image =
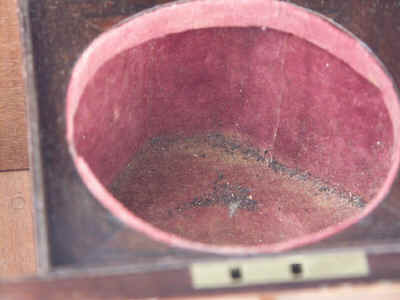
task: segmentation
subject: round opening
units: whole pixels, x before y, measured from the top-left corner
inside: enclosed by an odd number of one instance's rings
[[[367,214],[383,199],[395,177],[399,161],[399,106],[392,82],[377,60],[356,38],[320,16],[287,3],[268,1],[217,0],[213,1],[195,1],[166,6],[131,19],[99,37],[83,54],[73,71],[67,97],[67,137],[75,164],[84,181],[97,199],[119,218],[135,229],[172,245],[208,251],[228,253],[272,252],[310,243],[336,233],[354,223]]]

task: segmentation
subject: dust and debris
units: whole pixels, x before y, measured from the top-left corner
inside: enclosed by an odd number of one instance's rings
[[[229,204],[229,216],[231,219],[234,215],[236,211],[239,207],[240,206],[240,202],[231,202],[233,203]]]
[[[230,155],[240,154],[244,160],[250,160],[263,163],[276,173],[284,176],[288,176],[299,181],[306,181],[312,184],[315,190],[326,195],[333,195],[355,207],[360,208],[365,207],[366,203],[362,196],[341,189],[340,187],[324,181],[314,176],[310,172],[288,167],[273,158],[272,152],[268,149],[262,151],[253,146],[231,139],[220,133],[207,134],[207,142],[210,146],[223,149],[227,153],[232,154]],[[233,209],[234,213],[237,210]]]
[[[250,211],[256,210],[257,206],[257,201],[253,199],[253,196],[249,188],[239,185],[232,184],[228,181],[224,181],[224,174],[218,172],[217,178],[214,182],[212,192],[197,196],[189,203],[181,205],[176,208],[177,211],[181,212],[185,210],[190,209],[202,207],[208,207],[218,205],[222,205],[228,207],[229,217],[233,218],[232,217],[236,214],[238,210],[242,209]]]
[[[296,180],[312,182],[313,187],[320,192],[329,195],[334,195],[343,200],[344,200],[354,207],[361,208],[365,207],[366,203],[362,196],[349,192],[345,191],[339,187],[331,184],[313,176],[310,172],[300,170],[293,168],[289,168],[273,158],[271,151],[267,149],[263,151],[261,151],[256,148],[230,139],[221,134],[208,134],[208,140],[211,146],[223,148],[227,152],[233,154],[238,151],[243,157],[245,159],[253,160],[264,163],[276,173],[288,176]]]
[[[293,185],[302,185],[311,199],[318,199],[318,205],[328,207],[330,201],[340,201],[336,204],[343,207],[363,208],[367,203],[362,196],[344,190],[339,186],[322,180],[305,171],[286,166],[273,157],[271,149],[260,149],[254,146],[249,142],[238,141],[230,136],[219,133],[210,133],[206,135],[188,137],[174,136],[155,137],[150,140],[149,146],[143,148],[141,155],[145,157],[160,157],[157,159],[167,159],[169,153],[183,153],[190,156],[199,163],[204,159],[204,164],[211,164],[217,153],[223,164],[234,164],[245,165],[249,168],[255,170],[268,169],[277,175],[288,178],[288,182],[293,181]],[[167,215],[171,219],[175,214],[199,208],[221,206],[226,207],[229,218],[240,216],[240,211],[261,211],[265,199],[257,199],[258,190],[251,191],[251,181],[247,182],[245,178],[239,183],[231,175],[221,170],[216,170],[215,179],[209,182],[208,188],[193,197],[170,208]],[[109,189],[120,199],[123,192],[120,188],[122,180],[126,177],[120,176]],[[127,169],[132,171],[137,167],[132,160]],[[254,176],[262,181],[263,172],[258,172]],[[150,203],[155,199],[147,199],[146,206]],[[280,211],[286,209],[279,206],[276,210]],[[152,169],[146,169],[151,173],[157,172]],[[306,209],[306,213],[315,213]]]
[[[177,135],[153,138],[138,150],[125,169],[113,181],[109,187],[110,192],[138,217],[165,231],[180,235],[191,240],[228,245],[239,243],[253,245],[280,241],[303,234],[316,232],[358,214],[367,203],[362,196],[345,190],[340,186],[321,180],[311,173],[285,165],[272,154],[272,149],[261,148],[253,145],[250,140],[233,132],[223,133],[212,133],[187,137]]]

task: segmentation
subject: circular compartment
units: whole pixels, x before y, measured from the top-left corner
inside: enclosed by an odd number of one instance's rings
[[[378,61],[359,40],[323,17],[287,3],[270,1],[218,0],[214,1],[191,1],[165,6],[130,19],[102,35],[92,43],[79,60],[73,71],[67,97],[67,137],[73,159],[83,180],[97,199],[117,217],[136,230],[174,246],[223,253],[275,252],[317,241],[343,230],[369,213],[386,195],[395,177],[399,162],[399,106],[393,83]]]

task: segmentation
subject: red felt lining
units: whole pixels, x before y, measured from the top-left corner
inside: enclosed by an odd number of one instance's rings
[[[372,203],[364,213],[368,212],[382,199],[394,177],[398,162],[398,143],[393,126],[398,127],[398,103],[389,79],[372,56],[354,39],[320,18],[291,5],[265,1],[255,1],[250,4],[240,1],[196,1],[157,11],[130,21],[97,41],[87,50],[73,74],[68,97],[68,136],[78,168],[89,187],[105,205],[127,222],[157,238],[181,245],[215,251],[226,251],[222,248],[204,247],[155,230],[126,211],[95,179],[107,185],[124,167],[136,149],[150,137],[171,134],[191,135],[200,132],[223,130],[240,134],[259,148],[269,150],[275,159],[290,167],[309,171],[312,175],[362,195]],[[240,251],[272,251],[315,240],[339,230],[360,218],[360,214],[320,233],[298,238],[285,244],[265,245],[255,248],[234,248]],[[228,27],[190,30],[210,26],[195,23],[188,25],[184,13],[188,11],[204,17],[207,8],[209,22]],[[264,24],[270,27],[242,26],[251,22]],[[127,44],[126,40],[135,27],[137,35]],[[172,8],[182,20],[170,20]],[[119,49],[107,48],[118,40],[122,42]],[[287,14],[290,19],[275,19],[276,14]],[[235,19],[233,12],[240,8],[243,15]],[[158,32],[172,33],[157,40]],[[164,28],[160,27],[164,19],[169,19]],[[144,42],[132,48],[140,38]],[[232,28],[228,25],[239,25],[243,28]],[[360,76],[361,69],[369,70]],[[256,18],[250,22],[249,14]],[[329,34],[334,42],[328,40]]]

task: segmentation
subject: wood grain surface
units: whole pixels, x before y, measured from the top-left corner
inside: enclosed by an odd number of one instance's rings
[[[18,21],[16,10],[16,0],[0,0],[0,170],[9,170],[28,169],[27,135],[25,115],[24,90],[22,77],[21,54],[21,45],[19,36]]]
[[[210,297],[209,296],[203,297],[197,297],[191,299],[195,300],[234,300],[238,299],[245,300],[310,300],[314,299],[323,300],[374,300],[379,299],[392,300],[396,300],[400,298],[400,284],[382,283],[377,283],[379,284],[351,286],[352,285],[334,287],[328,288],[308,289],[292,291],[286,291],[266,293],[242,294],[233,295],[235,294]],[[185,298],[171,298],[168,300],[182,300]]]
[[[12,172],[1,172],[0,175],[0,277],[11,277],[33,273],[35,270],[35,253],[33,223],[33,210],[30,192],[31,188],[30,177],[29,171],[16,171]]]
[[[8,284],[0,283],[0,294],[4,299],[11,300],[31,300],[35,299],[52,300],[68,300],[72,299],[77,300],[97,299],[101,300],[156,299],[160,298],[133,298],[130,296],[126,285],[132,284],[131,278],[122,278],[118,281],[111,282],[106,278],[89,279],[81,278],[74,278],[62,280],[35,280],[15,281]],[[209,299],[214,300],[291,300],[374,300],[378,299],[391,300],[395,300],[400,299],[400,283],[379,282],[381,283],[370,284],[354,285],[345,284],[332,287],[323,287],[303,289],[247,293],[240,292],[233,294],[209,295],[204,293],[202,296],[165,298],[171,300],[182,300],[186,299],[201,300]],[[151,278],[148,277],[146,286],[154,286],[158,284],[151,284]],[[136,288],[142,288],[140,285]]]
[[[28,168],[27,134],[25,114],[24,94],[21,59],[21,46],[19,35],[16,0],[0,0],[0,277],[11,277],[25,275],[35,272],[35,254],[32,205],[30,176],[29,171],[14,171]]]

